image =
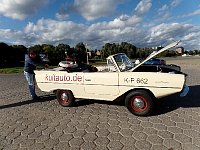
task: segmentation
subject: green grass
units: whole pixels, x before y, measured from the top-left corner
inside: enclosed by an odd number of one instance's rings
[[[22,73],[24,68],[25,67],[15,67],[11,68],[0,68],[0,74],[9,74],[18,73]]]
[[[0,74],[10,74],[19,73],[23,73],[24,67],[11,67],[9,68],[0,68]],[[106,65],[106,61],[97,61],[95,63],[91,63],[89,64],[95,66]],[[49,66],[50,70],[52,68],[58,67],[56,66]],[[41,66],[37,67],[37,69],[43,69],[43,66],[39,67]]]

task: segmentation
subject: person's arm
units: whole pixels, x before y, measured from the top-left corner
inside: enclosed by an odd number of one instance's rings
[[[40,64],[44,65],[44,68],[49,68],[48,61],[43,61],[45,60],[40,57],[38,57],[39,61]]]
[[[28,54],[26,54],[25,57],[25,62],[32,65],[36,66],[37,65],[36,61],[34,61],[30,58]]]
[[[44,65],[45,68],[49,68],[49,66],[46,62]]]

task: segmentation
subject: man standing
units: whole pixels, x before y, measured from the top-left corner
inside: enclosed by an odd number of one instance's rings
[[[38,100],[41,98],[37,96],[35,92],[35,75],[34,70],[35,70],[37,65],[41,63],[46,65],[44,66],[47,67],[49,66],[43,62],[40,58],[36,51],[32,49],[29,49],[28,52],[28,54],[25,54],[25,60],[24,69],[24,73],[26,80],[27,80],[30,94],[33,100]]]

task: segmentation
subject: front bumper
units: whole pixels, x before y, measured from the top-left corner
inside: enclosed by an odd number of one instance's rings
[[[189,87],[185,84],[180,94],[180,97],[183,97],[187,95],[189,91]]]

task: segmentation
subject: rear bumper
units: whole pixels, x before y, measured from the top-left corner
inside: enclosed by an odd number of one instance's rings
[[[189,87],[185,84],[180,94],[180,97],[183,97],[187,95],[189,91]]]

